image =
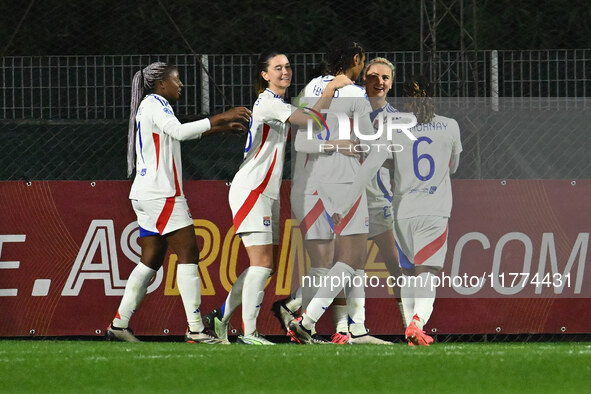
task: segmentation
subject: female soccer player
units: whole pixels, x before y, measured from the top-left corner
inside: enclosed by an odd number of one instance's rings
[[[435,114],[432,100],[433,90],[432,85],[425,77],[414,77],[404,85],[403,91],[405,111],[415,113],[418,123],[410,130],[417,138],[416,142],[402,137],[399,142],[405,148],[394,156],[394,228],[400,249],[400,263],[408,285],[401,288],[401,296],[407,323],[405,335],[409,345],[429,345],[434,340],[422,330],[432,314],[436,289],[431,283],[433,277],[439,274],[443,266],[447,249],[448,222],[452,205],[452,192],[450,176],[457,170],[462,149],[459,126],[455,120]]]
[[[330,284],[338,282],[337,286],[324,286],[319,289],[301,317],[291,321],[289,334],[300,343],[320,343],[323,339],[315,335],[315,324],[335,298],[341,291],[345,290],[350,323],[349,328],[351,343],[385,343],[369,335],[365,325],[365,302],[363,286],[353,284],[364,283],[364,266],[366,258],[366,245],[369,220],[365,193],[362,193],[349,213],[339,224],[335,224],[334,231],[336,235],[334,255],[335,263],[325,276]],[[360,166],[358,158],[350,155],[320,153],[316,156],[314,166],[314,181],[318,189],[318,194],[325,207],[341,199],[355,179]],[[315,78],[306,87],[306,96],[318,95],[335,76],[344,75],[356,81],[363,70],[365,59],[365,53],[360,43],[342,38],[331,45],[326,56],[330,74]],[[356,85],[351,85],[339,90],[338,99],[333,101],[330,110],[353,119],[357,116],[356,124],[363,134],[373,134],[373,126],[370,119],[371,107],[366,97],[364,89]],[[330,114],[326,118],[327,131],[331,133],[330,139],[340,139],[339,118]],[[346,140],[354,140],[355,136],[347,133]],[[330,239],[327,233],[322,239]],[[338,130],[339,137],[334,137]]]
[[[238,337],[238,343],[257,345],[269,345],[273,344],[257,331],[256,321],[264,295],[264,288],[267,280],[273,271],[279,236],[279,193],[282,177],[285,145],[291,124],[305,125],[309,117],[295,107],[284,101],[286,90],[291,85],[292,69],[286,54],[275,51],[262,53],[257,63],[257,71],[255,89],[259,95],[253,107],[253,115],[245,151],[244,161],[232,182],[229,195],[229,200],[232,211],[235,232],[240,235],[250,260],[250,267],[240,275],[221,308],[213,311],[206,316],[207,323],[221,339],[227,339],[227,327],[232,313],[241,303],[244,335]],[[341,87],[352,83],[349,79],[343,76],[327,86],[322,98],[312,109],[317,110],[328,107],[336,90]]]
[[[366,188],[369,214],[369,228],[368,239],[372,239],[378,247],[387,269],[392,277],[399,277],[401,273],[393,230],[391,174],[387,167],[381,167],[370,181]],[[365,88],[373,110],[371,117],[375,124],[378,116],[388,113],[399,112],[386,101],[387,95],[393,84],[395,68],[393,64],[385,58],[378,57],[371,60],[365,68],[364,77]],[[402,312],[402,304],[400,300],[400,288],[394,287],[394,295],[398,302],[399,310]],[[404,328],[408,325],[401,312]]]
[[[405,109],[416,116],[414,122],[406,123],[405,129],[412,135],[396,139],[402,149],[394,155],[394,191],[393,196],[394,230],[399,246],[399,260],[405,279],[401,288],[401,298],[406,325],[405,336],[409,345],[428,346],[434,340],[422,330],[432,314],[436,290],[432,282],[443,266],[447,247],[448,219],[451,213],[452,195],[450,175],[456,171],[462,149],[458,124],[455,120],[434,114],[434,108],[432,100],[433,90],[431,83],[423,77],[414,77],[404,85]],[[349,195],[357,197],[364,189],[370,174],[374,174],[386,157],[372,152],[359,171],[360,175],[349,189]],[[332,218],[336,223],[349,208],[345,208],[342,213],[338,208]],[[341,206],[350,207],[352,203],[350,198]]]
[[[180,140],[197,139],[204,135],[224,131],[245,131],[246,127],[239,122],[249,122],[251,113],[244,107],[235,108],[199,121],[181,124],[175,116],[170,103],[179,100],[183,86],[176,67],[158,61],[137,72],[133,78],[131,106],[128,135],[128,177],[136,167],[136,174],[129,196],[138,221],[141,251],[141,260],[130,274],[121,303],[113,320],[106,331],[106,339],[133,342],[139,342],[129,327],[129,320],[140,304],[154,275],[162,265],[169,245],[178,256],[177,281],[189,325],[184,339],[191,343],[229,343],[208,335],[205,331],[199,309],[201,302],[201,287],[198,269],[199,254],[193,226],[193,222],[182,188],[182,170]]]
[[[304,312],[318,288],[313,284],[320,278],[325,277],[333,264],[335,237],[330,218],[327,214],[320,198],[314,176],[314,166],[319,153],[345,154],[358,158],[359,154],[353,151],[354,142],[347,140],[328,140],[329,134],[322,130],[314,130],[313,139],[308,139],[307,131],[299,130],[295,139],[295,162],[293,168],[290,198],[291,202],[292,213],[298,221],[305,248],[310,257],[311,267],[305,274],[305,278],[310,279],[310,285],[304,280],[303,285],[285,299],[277,301],[273,304],[272,310],[280,322],[282,328],[288,331],[290,321],[296,317],[297,311],[301,308]],[[332,337],[332,341],[336,343],[344,343],[349,341],[348,328],[348,315],[346,303],[344,298],[336,298],[332,305],[335,333]],[[311,89],[312,85],[308,85],[301,93],[301,101],[308,103],[318,100],[319,91],[313,92]],[[304,273],[296,273],[297,277],[302,277]],[[324,74],[329,74],[327,69]]]

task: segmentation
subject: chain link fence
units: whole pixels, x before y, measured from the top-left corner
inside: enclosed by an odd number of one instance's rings
[[[436,96],[444,98],[486,97],[486,103],[449,109],[461,124],[464,151],[458,177],[472,179],[495,178],[590,178],[591,170],[583,156],[590,148],[585,135],[586,110],[591,92],[591,51],[588,39],[591,35],[591,2],[580,0],[556,0],[541,7],[538,1],[420,0],[396,4],[383,0],[362,4],[346,0],[337,4],[308,0],[263,4],[254,0],[215,2],[180,0],[168,4],[158,0],[26,0],[25,2],[0,2],[0,131],[3,142],[0,149],[0,180],[37,179],[125,179],[126,127],[132,74],[156,59],[178,65],[185,88],[174,110],[181,120],[191,120],[240,105],[251,107],[254,101],[253,76],[257,53],[269,48],[286,50],[295,69],[289,96],[294,97],[313,76],[312,70],[320,61],[329,42],[336,37],[355,36],[368,50],[368,59],[385,56],[397,66],[391,97],[400,97],[402,83],[411,75],[424,73],[436,81]],[[245,137],[226,135],[183,144],[184,175],[188,179],[231,179],[242,160]],[[529,106],[516,113],[506,98],[519,98]],[[563,104],[570,99],[579,100],[566,110]],[[564,99],[559,105],[551,101],[555,97]],[[285,176],[290,177],[288,161]],[[543,50],[530,48],[560,48]]]
[[[180,119],[189,120],[220,112],[231,106],[251,106],[255,99],[252,70],[257,54],[233,55],[149,55],[103,56],[5,57],[1,60],[0,110],[3,139],[0,179],[125,179],[126,122],[130,97],[130,82],[134,73],[143,66],[157,60],[178,65],[184,85],[183,97],[174,107]],[[589,123],[588,113],[591,88],[590,64],[591,50],[548,50],[544,51],[479,51],[476,64],[468,60],[460,61],[461,52],[453,51],[440,53],[439,74],[437,95],[456,105],[440,113],[455,117],[461,124],[464,149],[463,158],[458,177],[475,179],[494,178],[578,179],[591,177],[591,167],[583,157],[588,148],[585,125]],[[205,141],[183,143],[185,175],[188,179],[231,179],[242,159],[244,136],[210,136]],[[370,52],[367,57],[384,56],[396,64],[396,74],[391,96],[400,97],[402,83],[411,75],[421,72],[422,64],[419,52]],[[290,96],[294,97],[313,76],[311,69],[323,58],[321,53],[288,54],[295,67]],[[479,80],[458,78],[472,67],[477,67]],[[470,93],[478,93],[486,102],[476,104]]]

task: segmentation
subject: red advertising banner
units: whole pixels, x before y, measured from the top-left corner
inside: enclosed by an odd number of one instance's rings
[[[441,273],[433,315],[426,328],[439,334],[490,333],[591,333],[591,284],[583,279],[591,274],[586,266],[591,218],[591,181],[487,181],[457,180],[453,182],[454,207],[449,224],[448,250],[444,269]],[[49,181],[45,182],[0,182],[0,336],[57,336],[102,335],[117,309],[129,274],[139,260],[138,229],[128,196],[130,181]],[[247,267],[248,259],[239,238],[234,233],[227,197],[228,189],[224,181],[186,181],[185,191],[194,220],[195,231],[200,249],[200,274],[202,282],[202,314],[221,305],[238,275]],[[182,335],[186,328],[184,312],[176,284],[176,255],[169,254],[163,267],[158,273],[130,324],[138,335]],[[258,326],[261,332],[272,335],[283,333],[269,308],[275,300],[286,297],[298,285],[292,274],[294,265],[306,266],[298,224],[290,218],[289,183],[285,181],[282,190],[282,232],[276,272],[268,284]],[[388,274],[375,245],[369,242],[366,272],[371,281],[367,290],[366,324],[374,334],[403,334],[402,323],[387,280]],[[328,312],[318,325],[319,333],[331,334],[331,318]],[[240,310],[230,324],[240,328]]]

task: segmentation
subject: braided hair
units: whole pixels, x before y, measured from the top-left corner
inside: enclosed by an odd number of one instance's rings
[[[135,167],[135,140],[136,122],[135,120],[140,103],[145,95],[153,92],[155,85],[158,80],[166,79],[176,67],[167,64],[163,62],[154,62],[143,69],[136,72],[133,78],[131,88],[131,95],[130,114],[128,126],[127,166],[127,176],[130,177]]]
[[[403,84],[403,95],[405,98],[405,109],[410,112],[413,112],[417,118],[419,124],[429,123],[434,118],[434,107],[432,99],[434,92],[432,83],[424,76],[412,76],[410,80]]]
[[[338,39],[329,45],[326,55],[326,61],[328,70],[330,74],[335,75],[343,73],[353,65],[355,55],[359,55],[359,57],[363,57],[365,51],[362,45],[358,42],[351,39]]]

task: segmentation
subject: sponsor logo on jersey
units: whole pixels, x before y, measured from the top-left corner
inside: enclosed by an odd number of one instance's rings
[[[263,225],[268,227],[269,226],[271,225],[271,218],[268,216],[264,216],[263,219]]]
[[[174,115],[172,111],[172,110],[167,107],[164,107],[163,109],[165,113],[169,114],[170,115]]]
[[[384,218],[387,218],[392,216],[391,209],[391,207],[389,206],[384,206],[383,208],[383,212]]]
[[[436,190],[437,190],[437,186],[431,186],[429,187],[424,187],[411,189],[408,193],[411,194],[418,193],[431,194],[435,194]]]

